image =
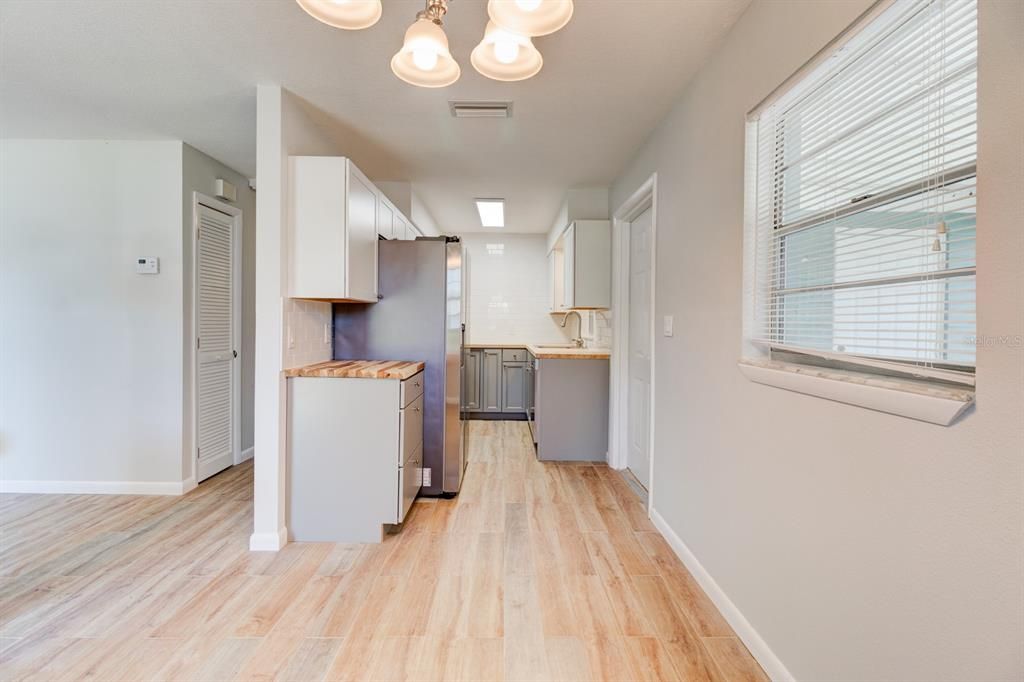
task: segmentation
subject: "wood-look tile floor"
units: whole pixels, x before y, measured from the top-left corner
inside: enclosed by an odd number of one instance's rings
[[[524,422],[471,422],[470,462],[463,490],[456,499],[417,501],[404,527],[380,545],[292,543],[277,554],[247,552],[252,516],[252,464],[231,468],[183,497],[3,495],[0,505],[0,679],[77,680],[638,680],[764,680],[761,670],[646,517],[643,506],[620,476],[603,465],[537,463]]]

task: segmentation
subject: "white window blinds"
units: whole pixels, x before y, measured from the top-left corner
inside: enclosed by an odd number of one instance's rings
[[[971,372],[975,362],[975,269],[977,12],[975,0],[896,0],[813,70],[751,117],[749,204],[755,242],[751,341],[764,347],[877,366],[908,363],[923,368]]]

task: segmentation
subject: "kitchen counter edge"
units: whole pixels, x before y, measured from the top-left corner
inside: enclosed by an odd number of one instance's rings
[[[286,378],[307,377],[324,378],[354,378],[396,380],[406,380],[423,371],[425,367],[424,362],[404,361],[337,360],[332,360],[284,370],[283,373]]]

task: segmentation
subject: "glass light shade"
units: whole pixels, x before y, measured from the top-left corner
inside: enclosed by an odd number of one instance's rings
[[[501,27],[513,32],[529,36],[540,36],[550,34],[564,27],[572,17],[574,9],[573,0],[488,0],[488,13],[491,20]]]
[[[380,19],[382,12],[381,0],[296,0],[300,7],[317,20],[336,28],[351,30],[355,30],[367,28],[373,25]]]
[[[391,61],[391,67],[396,76],[407,83],[421,87],[444,87],[457,81],[461,74],[461,69],[450,53],[447,38],[441,26],[425,18],[419,18],[407,29],[403,46],[394,56]]]
[[[543,58],[528,36],[511,32],[498,26],[493,22],[488,22],[483,40],[475,47],[471,54],[471,63],[478,72],[491,79],[502,81],[518,81],[532,77],[542,69]]]

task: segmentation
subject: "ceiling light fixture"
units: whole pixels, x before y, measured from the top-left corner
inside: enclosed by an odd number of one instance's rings
[[[317,20],[336,28],[351,30],[365,29],[375,24],[381,16],[382,12],[381,0],[296,0],[300,7]]]
[[[564,27],[572,17],[574,9],[573,0],[489,0],[487,8],[490,20],[509,31],[529,36],[540,36],[550,34]]]
[[[540,71],[543,65],[543,58],[528,36],[515,33],[500,27],[492,21],[488,21],[484,37],[471,54],[471,63],[478,72],[489,78],[500,81],[519,81],[532,77]]]
[[[476,199],[475,201],[480,218],[482,226],[486,228],[502,228],[505,226],[504,213],[504,199]]]
[[[447,0],[427,0],[426,8],[418,13],[416,20],[406,32],[403,46],[394,56],[391,61],[391,67],[396,76],[407,83],[421,87],[435,88],[448,86],[458,80],[461,73],[461,69],[450,53],[447,38],[442,27],[442,20],[447,11]]]

